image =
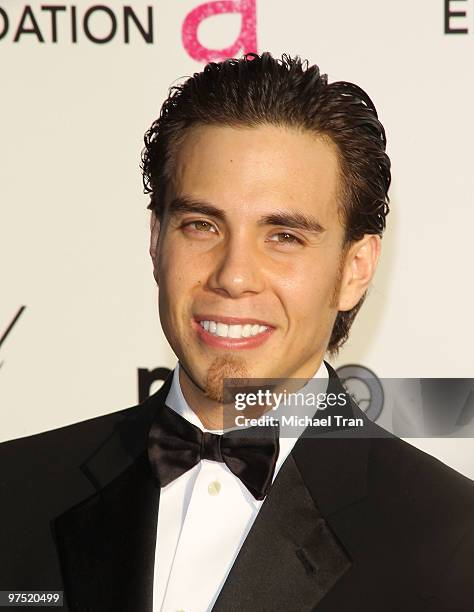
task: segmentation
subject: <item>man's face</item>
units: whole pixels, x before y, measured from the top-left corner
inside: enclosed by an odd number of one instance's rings
[[[159,286],[159,309],[163,331],[189,379],[211,398],[220,401],[223,377],[302,378],[312,376],[323,359],[338,310],[347,310],[356,304],[366,287],[365,279],[357,284],[353,278],[356,265],[355,250],[342,254],[344,230],[338,211],[339,169],[335,146],[330,142],[310,134],[275,126],[244,128],[201,126],[189,132],[177,153],[174,176],[161,225],[153,215],[151,245],[155,279]]]

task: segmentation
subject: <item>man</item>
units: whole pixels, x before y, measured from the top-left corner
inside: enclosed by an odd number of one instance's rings
[[[362,435],[354,427],[322,425],[317,436],[308,428],[288,436],[280,425],[228,428],[230,402],[224,392],[224,379],[301,381],[305,388],[314,383],[344,400],[343,386],[324,356],[342,346],[375,272],[387,210],[390,163],[385,151],[385,134],[370,98],[357,86],[344,82],[329,84],[318,68],[285,56],[278,61],[266,53],[212,64],[170,92],[159,117],[146,134],[143,158],[144,183],[151,196],[151,253],[162,327],[178,359],[177,367],[158,392],[138,407],[2,446],[3,521],[1,589],[64,589],[68,610],[195,611],[401,611],[463,612],[472,609],[471,560],[474,549],[474,490],[470,480],[370,423],[357,406],[343,402],[336,409],[364,424]],[[268,415],[269,405],[252,411],[257,417]]]

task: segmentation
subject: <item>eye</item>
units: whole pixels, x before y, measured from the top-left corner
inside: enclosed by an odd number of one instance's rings
[[[189,228],[193,229],[198,232],[203,233],[210,233],[211,230],[216,231],[213,225],[207,221],[201,220],[196,220],[198,221],[193,221],[182,224],[182,228]]]
[[[276,242],[280,244],[303,244],[303,241],[296,236],[288,232],[279,232],[272,235],[272,237],[277,237],[277,239],[275,240],[271,238],[270,241],[272,242]]]

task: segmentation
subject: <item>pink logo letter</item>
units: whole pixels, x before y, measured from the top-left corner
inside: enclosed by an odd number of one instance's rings
[[[185,18],[182,29],[182,39],[184,47],[190,56],[197,61],[206,62],[217,60],[223,60],[230,57],[235,57],[241,48],[244,53],[257,52],[256,29],[256,0],[220,0],[202,4],[191,11]],[[197,36],[197,31],[200,24],[205,18],[224,13],[240,13],[242,20],[240,33],[235,42],[230,46],[221,50],[209,49],[201,45]]]

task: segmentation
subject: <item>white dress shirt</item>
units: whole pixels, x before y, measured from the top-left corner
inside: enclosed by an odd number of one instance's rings
[[[153,612],[206,612],[212,609],[232,566],[264,500],[258,501],[224,463],[207,460],[201,462],[161,489],[158,518],[153,595]],[[172,384],[166,400],[167,405],[203,431],[208,431],[187,403],[181,390],[178,364],[174,370]],[[283,437],[280,430],[280,448],[273,480],[299,437]],[[327,369],[323,361],[312,379],[328,379]],[[325,392],[328,384],[318,381],[319,389]],[[309,414],[314,414],[316,408],[312,407]]]

